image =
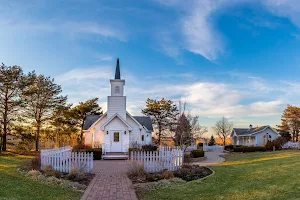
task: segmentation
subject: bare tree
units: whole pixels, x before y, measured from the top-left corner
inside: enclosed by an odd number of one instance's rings
[[[207,128],[205,126],[201,126],[199,122],[199,116],[193,116],[189,113],[191,112],[186,112],[186,103],[184,103],[183,110],[180,114],[179,116],[174,130],[175,134],[173,138],[176,145],[177,145],[184,149],[184,151],[185,151],[187,147],[193,144],[199,139],[203,136],[203,134],[207,132]],[[181,104],[180,102],[180,106],[181,108]]]
[[[212,127],[213,131],[214,129],[215,134],[219,136],[220,137],[222,141],[224,146],[225,146],[226,142],[226,138],[231,134],[233,126],[233,123],[229,121],[228,120],[227,118],[223,117],[223,118],[216,122],[215,126]]]

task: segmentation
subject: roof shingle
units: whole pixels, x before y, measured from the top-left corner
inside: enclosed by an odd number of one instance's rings
[[[268,126],[266,125],[267,126],[262,126],[249,129],[250,128],[233,128],[234,132],[235,130],[236,135],[246,135],[254,133],[262,130]]]

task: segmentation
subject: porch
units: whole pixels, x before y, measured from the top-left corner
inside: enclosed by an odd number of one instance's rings
[[[107,152],[107,153],[102,155],[102,159],[105,160],[125,160],[129,159],[129,157],[128,153],[120,152]]]
[[[237,136],[236,141],[236,145],[240,145],[251,146],[256,146],[256,137],[254,136]]]

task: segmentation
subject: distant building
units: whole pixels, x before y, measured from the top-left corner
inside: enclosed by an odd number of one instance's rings
[[[267,142],[268,141],[272,141],[279,137],[279,133],[268,125],[264,126],[256,127],[252,128],[254,127],[250,124],[249,128],[234,128],[232,132],[231,137],[232,140],[234,145],[256,146],[264,146]]]

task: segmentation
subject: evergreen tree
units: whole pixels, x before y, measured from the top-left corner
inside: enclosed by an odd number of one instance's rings
[[[215,144],[215,140],[213,135],[212,135],[208,144],[210,146],[216,145]]]
[[[85,120],[88,115],[99,115],[103,114],[102,108],[101,108],[97,102],[98,100],[98,98],[94,98],[84,102],[80,102],[78,106],[74,107],[71,112],[72,115],[75,120],[76,118],[78,126],[80,126],[80,144],[83,144],[83,128]]]
[[[55,109],[58,107],[66,104],[67,97],[59,95],[62,93],[61,86],[54,83],[54,79],[52,79],[43,75],[37,75],[34,71],[29,73],[26,77],[26,81],[27,85],[24,90],[22,94],[22,99],[25,103],[25,115],[28,120],[31,121],[36,128],[35,139],[35,148],[37,152],[39,149],[39,144],[41,128],[44,123],[50,120]]]
[[[158,138],[158,142],[160,145],[160,141],[162,136],[163,131],[167,129],[170,129],[173,124],[175,123],[177,115],[179,114],[177,107],[171,100],[167,100],[163,98],[160,100],[156,100],[147,98],[146,103],[146,108],[142,110],[142,113],[147,116],[150,116],[152,119],[154,124],[155,124],[158,131],[157,134]]]
[[[22,102],[20,96],[22,90],[24,86],[23,77],[23,73],[21,67],[17,66],[7,66],[2,63],[0,67],[0,115],[1,115],[0,119],[1,125],[0,125],[3,129],[2,134],[2,144],[0,147],[4,151],[6,151],[6,137],[8,133],[8,129],[12,122],[18,118],[18,113],[20,106]]]

